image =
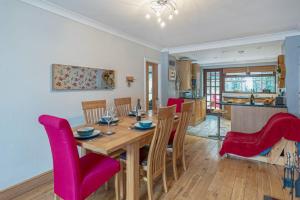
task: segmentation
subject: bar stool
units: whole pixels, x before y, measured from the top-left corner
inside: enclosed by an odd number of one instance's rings
[[[212,110],[210,114],[213,115],[217,117],[217,135],[210,135],[207,137],[219,140],[223,139],[226,136],[221,136],[220,132],[221,126],[221,117],[224,116],[222,115],[227,113],[227,111],[226,110],[218,109],[218,110],[217,109],[213,110]]]

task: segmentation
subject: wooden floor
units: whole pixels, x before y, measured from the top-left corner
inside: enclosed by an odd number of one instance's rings
[[[180,166],[180,179],[176,182],[174,181],[171,164],[168,165],[168,184],[169,192],[165,194],[162,187],[162,181],[158,179],[155,185],[155,199],[168,199],[189,200],[193,199],[198,200],[212,199],[253,200],[257,199],[262,200],[264,195],[268,195],[281,200],[290,199],[289,191],[282,189],[281,180],[283,172],[282,168],[277,166],[251,161],[229,158],[218,158],[218,151],[219,145],[217,141],[205,139],[193,136],[187,136],[186,141],[186,150],[188,169],[184,174]],[[49,183],[41,186],[15,199],[16,200],[53,200],[53,184]],[[93,195],[88,200],[98,199],[105,200],[115,199],[113,184],[111,181],[111,187],[107,192],[102,187]],[[141,182],[141,195],[140,199],[147,199],[146,185]]]

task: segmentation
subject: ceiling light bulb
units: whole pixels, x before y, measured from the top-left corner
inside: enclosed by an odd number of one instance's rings
[[[170,19],[168,20],[172,20],[173,19],[173,15],[171,13],[168,18]]]
[[[160,26],[163,28],[165,27],[165,22],[161,22]]]
[[[146,19],[150,19],[151,18],[150,14],[146,14],[145,17]]]
[[[179,13],[177,9],[173,11],[175,12],[174,13],[177,15]]]
[[[159,17],[157,21],[159,22],[157,23],[159,23],[163,20]]]
[[[160,12],[156,12],[156,16],[159,17],[161,15]]]

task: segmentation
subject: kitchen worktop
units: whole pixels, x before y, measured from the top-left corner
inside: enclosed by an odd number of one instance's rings
[[[285,105],[278,105],[270,104],[270,105],[262,103],[258,103],[250,104],[249,102],[243,103],[226,102],[225,102],[223,102],[225,101],[221,102],[221,105],[239,106],[246,106],[261,107],[266,107],[281,108],[287,108],[287,106]]]
[[[182,97],[180,98],[187,99],[202,99],[206,97],[204,96],[199,96],[197,97]]]
[[[229,98],[234,99],[250,99],[250,95],[248,96],[231,96],[223,95],[224,98],[228,98],[229,100]],[[257,96],[255,96],[255,99],[260,99],[273,98],[271,97]]]

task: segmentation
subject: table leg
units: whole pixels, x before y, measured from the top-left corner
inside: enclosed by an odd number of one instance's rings
[[[126,199],[129,200],[135,200],[139,199],[139,142],[134,142],[136,143],[129,144],[127,147],[127,163],[126,172],[127,176],[126,183]]]
[[[217,135],[219,140],[221,140],[220,129],[221,127],[220,122],[221,124],[220,119],[221,121],[220,117],[221,119],[220,115],[216,116],[218,117],[217,121],[218,125]]]

